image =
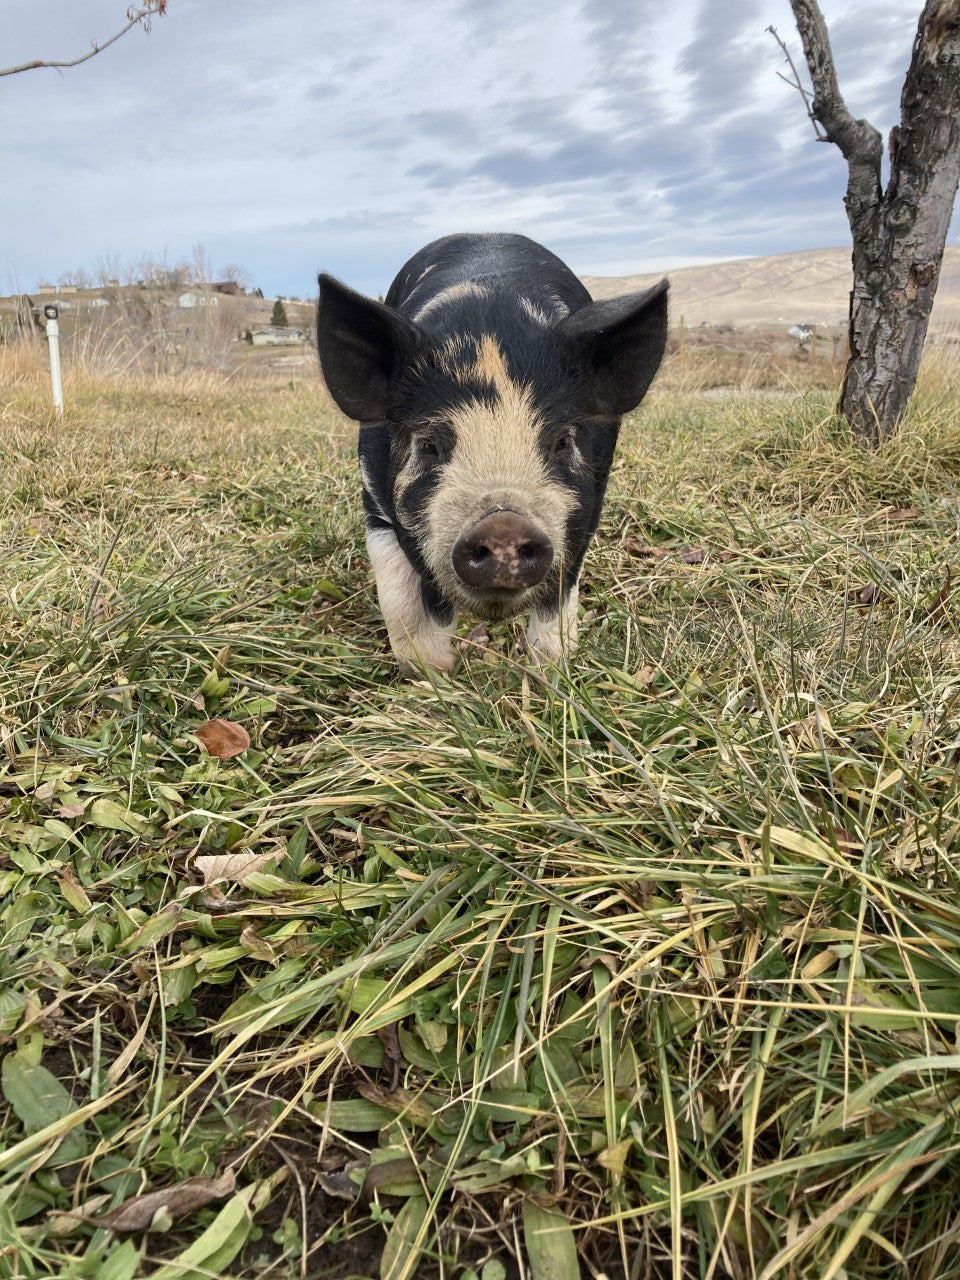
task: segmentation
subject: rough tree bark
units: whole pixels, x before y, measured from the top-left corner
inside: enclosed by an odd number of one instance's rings
[[[816,0],[790,0],[814,89],[810,113],[825,139],[838,145],[849,166],[845,204],[853,238],[853,287],[850,300],[849,355],[838,407],[856,433],[876,443],[892,432],[902,417],[915,384],[960,177],[960,0],[926,0],[920,17],[911,61],[902,92],[900,125],[891,131],[889,146],[890,172],[885,190],[882,184],[883,141],[869,121],[853,119],[840,93],[826,24]]]

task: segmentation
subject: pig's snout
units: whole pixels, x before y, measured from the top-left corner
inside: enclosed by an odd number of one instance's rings
[[[539,527],[516,511],[501,509],[485,515],[457,540],[453,550],[453,565],[458,576],[468,587],[481,591],[518,591],[535,586],[546,576],[553,563],[554,551],[552,542]]]

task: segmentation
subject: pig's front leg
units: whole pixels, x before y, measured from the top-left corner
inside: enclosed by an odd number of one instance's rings
[[[451,638],[456,625],[455,614],[447,626],[432,618],[423,602],[421,579],[404,553],[391,529],[375,529],[367,528],[366,543],[375,578],[379,603],[387,628],[391,648],[401,667],[408,674],[415,673],[426,666],[447,674],[456,666],[457,657]]]
[[[563,658],[572,656],[577,647],[579,587],[576,581],[557,607],[547,611],[541,607],[532,611],[526,634],[527,646],[532,658],[542,664],[559,664]]]

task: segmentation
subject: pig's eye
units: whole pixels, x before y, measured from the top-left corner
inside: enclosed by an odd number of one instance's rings
[[[437,444],[428,438],[424,438],[419,441],[419,452],[422,457],[429,458],[435,458],[439,456],[439,450]]]
[[[571,437],[569,433],[563,433],[556,441],[554,447],[554,455],[562,457],[568,454],[571,446]]]

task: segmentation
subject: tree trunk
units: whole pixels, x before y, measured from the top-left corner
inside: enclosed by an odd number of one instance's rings
[[[853,286],[850,299],[849,356],[838,407],[855,433],[876,443],[891,433],[900,421],[915,385],[960,176],[960,0],[926,0],[901,98],[901,122],[890,137],[890,177],[885,191],[881,188],[882,139],[869,122],[851,118],[838,89],[826,26],[815,0],[790,0],[814,86],[812,114],[823,127],[827,139],[839,146],[848,162],[848,185],[845,203],[853,240]]]

